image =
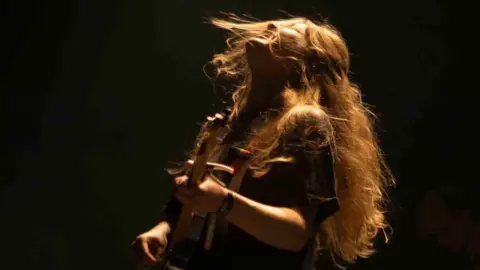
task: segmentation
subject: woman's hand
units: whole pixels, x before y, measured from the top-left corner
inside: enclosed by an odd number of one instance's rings
[[[214,181],[211,177],[207,175],[202,183],[197,187],[187,187],[186,184],[188,177],[186,176],[182,176],[175,178],[176,191],[175,194],[176,198],[185,205],[192,207],[194,212],[201,213],[216,212],[221,205],[223,200],[228,194],[228,190],[224,187]]]
[[[132,244],[132,247],[138,260],[138,269],[147,269],[151,267],[156,263],[157,263],[164,253],[168,243],[167,236],[171,230],[170,225],[166,222],[161,222],[160,224],[148,231],[144,233],[139,235]]]

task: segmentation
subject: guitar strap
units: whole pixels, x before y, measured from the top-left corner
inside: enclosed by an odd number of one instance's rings
[[[339,210],[339,206],[335,188],[334,186],[333,190],[334,194],[328,194],[333,196],[323,200],[318,203],[315,216],[311,228],[313,228],[308,244],[308,249],[303,265],[302,270],[315,270],[315,262],[316,256],[315,252],[316,244],[316,231],[321,227],[322,222]],[[332,145],[329,145],[328,150],[328,160],[327,165],[322,167],[325,171],[327,181],[332,180],[335,187],[335,180],[334,163],[333,150]]]
[[[331,198],[319,203],[315,217],[313,221],[312,228],[314,228],[313,232],[320,228],[322,222],[327,218],[335,213],[339,209],[338,202],[336,198]],[[308,249],[303,265],[302,270],[314,270],[314,267],[316,255],[315,253],[316,243],[315,233],[313,233],[308,241]]]

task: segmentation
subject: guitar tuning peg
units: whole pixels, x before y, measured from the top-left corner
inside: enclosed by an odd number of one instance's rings
[[[206,120],[207,118],[207,122],[208,121],[212,122],[213,121],[216,119],[215,116],[207,116]]]
[[[207,121],[214,125],[215,126],[224,126],[227,124],[229,117],[231,113],[231,109],[229,108],[225,108],[227,109],[224,109],[220,112],[213,115],[211,115],[207,116]]]

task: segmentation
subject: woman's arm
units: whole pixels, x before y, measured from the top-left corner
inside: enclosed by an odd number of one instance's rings
[[[300,210],[293,208],[271,206],[260,203],[234,192],[229,191],[234,198],[233,207],[229,213],[225,217],[228,221],[242,229],[264,243],[271,245],[280,249],[292,251],[300,251],[304,246],[308,238],[307,223],[307,219]]]

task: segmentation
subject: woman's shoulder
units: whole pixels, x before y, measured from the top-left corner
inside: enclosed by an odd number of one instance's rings
[[[298,135],[299,132],[305,135],[313,133],[319,133],[325,136],[331,128],[326,112],[319,107],[311,105],[296,105],[291,108],[287,110],[282,118],[279,122],[279,129],[284,131],[287,134],[292,132]]]
[[[326,112],[319,107],[318,106],[303,104],[299,104],[290,108],[286,111],[285,116],[288,118],[292,117],[296,120],[309,120],[320,121],[324,120],[327,116]]]

